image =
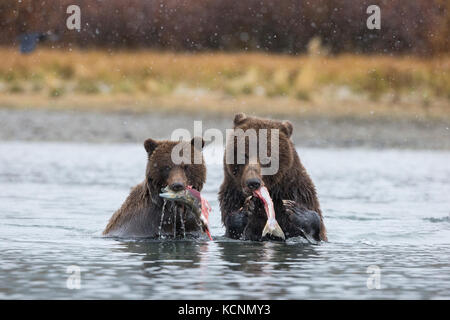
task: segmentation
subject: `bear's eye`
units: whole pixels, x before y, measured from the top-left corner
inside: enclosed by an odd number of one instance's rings
[[[165,172],[169,172],[171,168],[169,166],[165,166],[164,168],[163,166],[163,171]]]

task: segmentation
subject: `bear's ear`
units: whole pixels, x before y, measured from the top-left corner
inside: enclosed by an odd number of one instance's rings
[[[243,123],[247,118],[248,117],[244,114],[246,113],[239,113],[235,115],[234,121],[234,125],[236,126]]]
[[[191,139],[191,145],[198,149],[198,150],[202,150],[205,144],[205,142],[202,137],[195,137]]]
[[[158,146],[158,142],[150,138],[144,142],[144,147],[149,156],[150,156],[157,147]]]
[[[289,139],[290,136],[291,137],[293,130],[293,126],[291,122],[287,120],[286,120],[281,123],[281,131],[285,133]]]

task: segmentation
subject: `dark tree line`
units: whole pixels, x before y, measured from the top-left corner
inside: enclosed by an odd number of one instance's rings
[[[312,38],[318,36],[333,53],[346,52],[406,53],[427,54],[449,51],[450,27],[450,0],[236,0],[21,0],[0,0],[0,44],[7,45],[16,44],[20,35],[27,32],[56,32],[60,38],[54,45],[60,47],[74,46],[129,47],[148,47],[181,50],[258,50],[294,53],[303,52]],[[81,32],[66,30],[66,7],[74,3],[81,7]],[[381,30],[370,30],[366,27],[367,7],[373,3],[381,7]]]

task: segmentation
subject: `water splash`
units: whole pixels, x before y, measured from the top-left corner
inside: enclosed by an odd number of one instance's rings
[[[185,223],[183,218],[183,214],[180,210],[180,218],[181,228],[183,232],[183,238],[186,238],[185,227]]]
[[[174,211],[173,209],[174,214],[173,212],[173,220],[174,218],[173,227],[173,236],[175,240],[176,238],[176,232],[177,216],[177,211],[178,211],[176,207]]]
[[[167,200],[164,200],[163,207],[162,206],[162,211],[159,227],[159,238],[161,239],[162,226],[163,224],[164,216],[166,208]]]

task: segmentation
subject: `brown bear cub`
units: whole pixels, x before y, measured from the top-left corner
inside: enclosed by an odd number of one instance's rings
[[[220,188],[219,197],[223,224],[226,228],[226,237],[258,241],[275,238],[271,235],[261,236],[268,219],[263,203],[258,197],[253,196],[262,186],[266,187],[273,202],[276,219],[286,238],[301,236],[313,243],[323,240],[327,241],[326,231],[314,184],[302,164],[290,138],[293,130],[292,124],[288,121],[277,121],[247,116],[241,113],[236,115],[234,121],[234,134],[241,129],[245,132],[249,129],[254,129],[258,141],[262,139],[262,135],[266,135],[267,147],[266,154],[270,161],[262,163],[259,151],[256,158],[249,162],[249,136],[233,134],[232,138],[227,140],[224,161],[224,180]],[[273,161],[278,161],[278,169],[275,173],[262,175],[262,168],[267,167]],[[273,129],[278,129],[278,148],[271,148],[271,133]],[[226,154],[233,148],[234,161],[228,161]],[[239,152],[244,153],[244,163],[236,161]],[[244,144],[245,148],[238,148]]]
[[[206,179],[206,169],[202,153],[204,142],[202,138],[194,138],[189,142],[157,141],[148,138],[144,144],[148,157],[145,180],[133,188],[120,209],[113,214],[103,234],[114,237],[135,237],[156,238],[161,236],[168,237],[177,237],[183,235],[190,237],[200,236],[202,229],[188,207],[180,203],[168,201],[166,204],[160,195],[162,188],[168,187],[175,192],[184,190],[188,185],[201,192]],[[181,143],[185,145],[191,152],[192,161],[188,164],[184,163],[176,164],[172,161],[172,149]],[[201,159],[201,164],[196,164],[195,159]]]

